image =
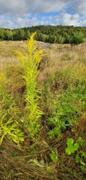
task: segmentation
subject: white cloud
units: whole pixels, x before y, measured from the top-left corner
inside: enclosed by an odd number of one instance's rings
[[[10,19],[9,16],[7,19],[6,17],[2,15],[1,17],[0,15],[0,27],[13,28],[22,27],[33,26],[41,24],[40,23],[40,22],[37,17],[33,16],[32,18],[28,16],[29,17],[25,16],[23,17],[22,15],[21,17],[19,16],[16,18],[14,17]]]
[[[61,11],[66,5],[68,1],[69,0],[32,0],[34,1],[30,0],[0,0],[0,27],[10,27],[29,26],[41,24],[47,24],[51,23],[51,22],[48,16],[45,18],[41,17],[39,21],[39,18],[37,16],[37,15],[42,13],[57,12]],[[31,16],[28,16],[29,15]]]
[[[76,0],[76,4],[75,9],[78,13],[82,15],[86,15],[86,0]]]
[[[76,26],[80,25],[85,26],[86,24],[86,0],[0,0],[0,27],[16,27],[29,26],[41,24],[50,24],[54,25],[59,24],[68,25],[72,25]],[[58,15],[53,15],[52,12],[56,12],[57,14]],[[46,15],[47,12],[47,17]]]
[[[68,1],[69,0],[33,0],[35,1],[31,0],[0,0],[0,14],[4,14],[2,13],[8,14],[12,14],[10,15],[14,14],[17,15],[15,14],[20,14],[35,13],[46,12],[57,11],[61,10]]]
[[[75,26],[79,26],[80,24],[80,18],[79,14],[74,14],[72,15],[68,13],[64,13],[62,16],[62,24],[71,26],[71,25]]]

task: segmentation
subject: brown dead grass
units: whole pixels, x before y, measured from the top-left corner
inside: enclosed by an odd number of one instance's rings
[[[47,44],[39,42],[38,43],[38,47],[40,47],[44,49],[48,55],[48,61],[46,64],[46,57],[44,61],[45,61],[46,65],[47,63],[45,70],[46,72],[46,68],[52,68],[56,69],[65,65],[65,64],[69,64],[76,61],[79,61],[83,63],[86,63],[86,43],[80,44],[82,45],[73,46],[66,44],[68,45],[52,44]],[[12,64],[13,63],[17,62],[15,53],[17,49],[26,53],[27,51],[26,46],[26,42],[24,41],[16,41],[18,42],[12,41],[2,41],[4,42],[0,42],[0,69],[2,68],[3,64],[8,63]]]

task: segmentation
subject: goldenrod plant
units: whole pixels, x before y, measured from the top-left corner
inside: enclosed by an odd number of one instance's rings
[[[36,34],[37,33],[34,33],[27,42],[27,55],[25,55],[21,52],[18,52],[17,55],[20,60],[24,73],[23,77],[25,81],[26,89],[25,95],[26,105],[25,121],[25,125],[28,131],[30,136],[32,139],[37,138],[38,134],[39,134],[40,126],[40,120],[42,115],[42,111],[40,110],[39,103],[40,96],[39,95],[39,91],[37,85],[37,79],[39,72],[38,68],[41,61],[42,53],[43,55],[43,50],[38,50],[37,47],[36,40],[35,42],[34,38]]]
[[[23,133],[20,128],[19,121],[19,116],[20,118],[19,113],[20,115],[19,110],[13,98],[10,93],[7,92],[5,85],[5,79],[6,81],[4,74],[1,73],[0,76],[0,145],[1,145],[5,137],[6,138],[7,138],[12,141],[18,145],[20,145],[20,143],[24,141],[24,138]]]

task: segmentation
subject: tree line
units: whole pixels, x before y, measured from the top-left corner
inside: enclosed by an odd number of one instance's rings
[[[9,29],[1,28],[0,31],[0,40],[14,40],[12,41],[26,40],[30,37],[31,33],[36,32],[37,32],[36,36],[36,40],[44,42],[53,43],[66,44],[64,43],[69,44],[67,43],[74,44],[79,44],[86,41],[86,29],[85,27],[81,27],[65,26],[53,26],[47,25],[49,26],[37,26],[14,29]]]

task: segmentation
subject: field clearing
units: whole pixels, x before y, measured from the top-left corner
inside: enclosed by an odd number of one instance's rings
[[[38,47],[39,47],[43,48],[46,52],[47,56],[48,54],[48,59],[49,63],[48,65],[56,67],[59,65],[61,65],[68,64],[72,62],[79,61],[85,64],[86,62],[86,43],[85,43],[78,45],[73,45],[75,46],[68,44],[62,44],[64,45],[58,44],[52,44],[40,42],[38,42]],[[1,69],[4,63],[8,63],[12,64],[13,63],[18,62],[16,58],[16,51],[21,51],[25,53],[27,52],[26,43],[26,41],[1,41],[0,44],[0,67]]]
[[[2,118],[2,114],[9,113],[5,116],[8,118],[12,116],[14,123],[17,118],[18,123],[20,123],[20,127],[23,132],[25,136],[24,141],[21,146],[17,146],[7,135],[4,140],[0,146],[0,180],[56,180],[85,180],[86,174],[86,43],[78,45],[62,44],[52,44],[40,42],[37,42],[37,46],[36,50],[43,49],[42,61],[39,64],[38,68],[39,74],[37,77],[37,85],[39,90],[39,105],[43,113],[41,119],[41,125],[40,129],[39,138],[37,141],[32,140],[28,134],[25,124],[23,124],[26,117],[25,115],[26,111],[26,102],[25,100],[27,87],[24,80],[24,76],[25,76],[21,61],[19,61],[16,53],[20,51],[21,52],[28,57],[28,50],[27,46],[26,41],[2,41],[0,44],[0,82],[1,87],[5,88],[5,94],[2,88],[0,94],[0,114],[0,118]],[[11,101],[7,95],[6,92],[11,95],[15,103],[10,105]],[[69,139],[71,145],[67,143]],[[30,77],[29,81],[32,79]],[[4,93],[4,96],[1,95]],[[29,73],[27,70],[27,74]],[[3,73],[5,77],[2,75]],[[27,69],[27,63],[26,66]]]

